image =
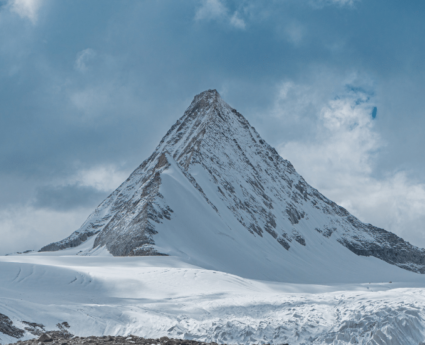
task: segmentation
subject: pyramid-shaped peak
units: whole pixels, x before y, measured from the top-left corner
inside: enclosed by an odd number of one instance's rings
[[[185,122],[189,121],[207,119],[214,121],[219,118],[222,121],[230,123],[235,117],[245,125],[249,125],[247,120],[235,109],[222,99],[222,98],[216,89],[209,89],[195,96],[191,104],[186,111],[185,114],[178,122]]]
[[[213,107],[217,107],[215,106],[219,105],[231,108],[222,100],[222,99],[220,95],[217,90],[213,89],[211,89],[202,92],[194,97],[194,98],[191,104],[188,109],[188,111],[193,111],[205,109]]]
[[[55,251],[77,246],[92,236],[96,236],[93,243],[93,253],[105,246],[109,253],[116,256],[129,255],[170,255],[205,264],[210,268],[242,274],[254,279],[288,280],[288,275],[297,281],[301,278],[309,282],[322,282],[344,276],[351,277],[351,271],[362,279],[374,278],[383,266],[376,261],[357,260],[353,254],[380,259],[404,269],[425,274],[425,250],[413,246],[390,232],[363,223],[309,185],[277,151],[265,142],[244,117],[224,101],[216,90],[208,90],[197,95],[182,117],[172,126],[150,157],[143,162],[120,187],[104,200],[81,227],[66,239],[46,246],[40,251]],[[363,275],[364,264],[376,267],[369,270],[370,276]],[[338,262],[349,262],[349,265],[338,265]]]
[[[195,96],[193,102],[191,103],[196,103],[201,101],[216,102],[222,98],[216,89],[210,89],[205,91],[204,91]]]

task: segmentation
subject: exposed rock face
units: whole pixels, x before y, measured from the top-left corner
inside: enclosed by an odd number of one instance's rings
[[[79,232],[75,232],[67,238],[61,241],[49,244],[40,249],[40,252],[45,251],[56,251],[72,247],[76,247],[83,243],[84,242],[90,237],[98,233],[98,231],[89,231],[81,233]]]
[[[163,174],[175,166],[217,215],[222,216],[219,210],[224,205],[251,236],[262,238],[270,237],[285,250],[290,251],[292,246],[302,246],[306,250],[315,243],[306,242],[306,233],[315,232],[322,234],[324,241],[335,240],[356,254],[363,256],[372,256],[411,271],[425,273],[425,252],[391,233],[361,222],[344,209],[324,196],[308,184],[295,170],[291,163],[279,156],[275,149],[266,143],[242,115],[223,101],[216,90],[208,90],[196,96],[184,115],[170,129],[151,156],[138,167],[123,184],[101,203],[80,229],[64,240],[44,247],[41,251],[58,250],[78,245],[91,236],[97,235],[93,246],[106,246],[110,253],[117,256],[138,255],[166,255],[156,248],[155,236],[158,232],[158,225],[164,222],[173,222],[173,211],[160,191]],[[191,217],[189,209],[186,216]]]
[[[10,319],[10,318],[5,315],[0,313],[0,332],[15,338],[20,338],[24,335],[24,331],[14,326],[13,323]]]
[[[0,332],[14,338],[18,339],[23,337],[26,332],[36,336],[40,336],[39,341],[44,342],[48,342],[52,341],[56,338],[63,339],[68,339],[74,336],[67,330],[71,327],[67,322],[58,323],[56,326],[59,330],[46,331],[44,325],[37,323],[25,321],[21,321],[25,326],[23,330],[13,325],[13,323],[8,316],[0,313]]]

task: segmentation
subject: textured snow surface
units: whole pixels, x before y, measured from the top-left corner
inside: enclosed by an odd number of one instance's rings
[[[157,337],[166,336],[234,344],[264,343],[281,344],[418,344],[425,339],[425,280],[423,276],[395,268],[393,282],[324,285],[282,283],[250,280],[227,273],[200,268],[175,257],[144,257],[78,256],[73,254],[90,250],[89,246],[67,250],[68,256],[48,256],[40,254],[0,257],[0,313],[9,316],[16,327],[23,328],[22,320],[45,324],[47,330],[54,329],[57,323],[66,321],[71,325],[70,332],[78,336],[99,335],[126,335],[133,334],[145,337]],[[0,333],[1,343],[8,343],[17,341]],[[27,332],[23,339],[34,337]],[[409,276],[396,276],[400,272]]]

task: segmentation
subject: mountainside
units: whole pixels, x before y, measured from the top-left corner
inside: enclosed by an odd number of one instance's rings
[[[327,270],[334,270],[334,275],[344,271],[361,272],[366,261],[360,260],[359,256],[374,257],[413,272],[425,273],[425,250],[415,247],[392,233],[361,222],[346,210],[324,196],[308,184],[295,170],[291,163],[279,156],[275,149],[266,143],[242,115],[223,101],[216,90],[208,90],[196,96],[184,115],[170,129],[151,156],[140,165],[120,187],[101,203],[80,228],[64,240],[44,246],[40,251],[56,251],[77,246],[96,235],[91,254],[104,246],[114,256],[174,255],[207,268],[221,269],[247,277],[283,280],[289,272],[319,277]],[[368,259],[371,266],[382,267],[375,259]]]

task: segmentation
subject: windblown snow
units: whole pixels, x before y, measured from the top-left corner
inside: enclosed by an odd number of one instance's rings
[[[294,167],[265,142],[242,115],[223,101],[214,89],[196,96],[190,107],[164,137],[152,155],[135,170],[127,180],[102,203],[79,229],[66,239],[46,246],[37,252],[0,258],[0,338],[3,343],[16,341],[17,329],[22,331],[22,339],[33,337],[27,322],[42,324],[48,329],[54,329],[58,323],[67,322],[71,325],[70,332],[76,335],[123,335],[134,334],[146,337],[168,336],[232,344],[270,343],[277,344],[417,344],[425,340],[424,286],[425,252],[391,233],[360,221],[313,188],[295,171]]]

